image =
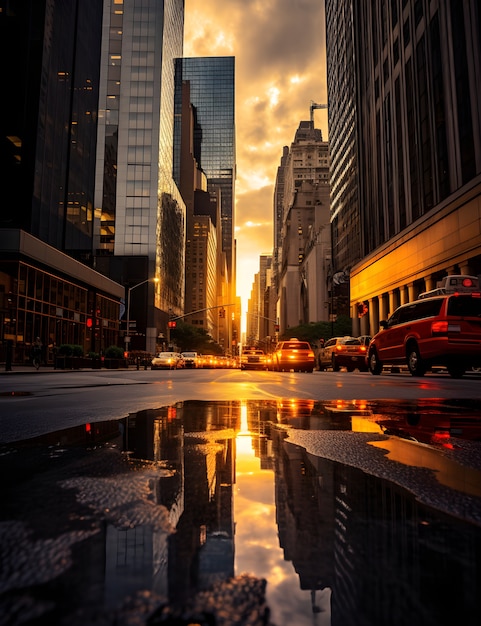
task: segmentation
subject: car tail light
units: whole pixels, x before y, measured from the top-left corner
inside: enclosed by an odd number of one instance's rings
[[[314,352],[310,351],[309,353],[308,351],[308,357],[310,358],[314,358]]]
[[[336,344],[336,350],[339,351],[343,351],[345,348],[346,347],[342,344],[338,344],[337,346]]]
[[[366,352],[367,350],[366,346],[365,345],[361,345],[360,347],[360,351],[362,352]]]
[[[431,335],[446,335],[449,333],[457,333],[461,332],[461,328],[459,324],[451,324],[446,320],[442,321],[438,321],[431,324]]]

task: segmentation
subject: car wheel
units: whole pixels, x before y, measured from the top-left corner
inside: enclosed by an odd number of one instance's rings
[[[372,375],[377,375],[381,374],[383,367],[382,363],[379,361],[376,349],[374,348],[370,350],[368,358],[368,368]]]
[[[340,369],[340,367],[334,355],[332,358],[332,368],[334,372],[338,372]]]
[[[426,370],[426,366],[422,360],[417,346],[413,341],[408,345],[406,355],[408,368],[412,376],[424,376]]]

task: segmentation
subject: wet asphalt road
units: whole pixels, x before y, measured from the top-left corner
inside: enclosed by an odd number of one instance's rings
[[[339,463],[385,481],[387,467],[396,468],[395,482],[436,508],[448,501],[455,518],[465,518],[476,525],[469,531],[475,537],[480,518],[479,495],[452,496],[447,487],[426,479],[426,471],[387,462],[385,452],[373,448],[366,457],[366,442],[378,439],[380,445],[387,445],[385,434],[322,431],[325,416],[337,411],[336,424],[343,414],[364,415],[366,405],[376,414],[375,400],[390,410],[390,420],[382,423],[390,429],[402,422],[403,413],[423,416],[435,408],[440,414],[468,416],[476,428],[481,411],[481,389],[479,373],[457,381],[442,373],[430,374],[418,380],[405,373],[374,376],[367,373],[327,372],[301,373],[243,372],[234,370],[178,371],[125,370],[113,371],[24,371],[0,374],[0,439],[3,451],[5,490],[3,501],[13,509],[5,511],[0,540],[5,585],[2,608],[10,624],[41,623],[44,615],[59,612],[56,624],[110,626],[146,624],[144,617],[163,603],[162,597],[145,591],[113,611],[100,611],[99,591],[105,582],[97,578],[106,564],[98,557],[106,552],[111,532],[137,532],[146,527],[153,528],[163,543],[171,531],[164,507],[152,508],[153,487],[159,479],[169,480],[170,473],[156,462],[142,460],[134,467],[122,451],[119,433],[101,445],[67,451],[59,444],[36,450],[29,441],[9,447],[8,443],[26,440],[62,429],[115,420],[139,423],[138,412],[195,400],[211,402],[254,401],[252,426],[267,410],[275,412],[271,418],[289,431],[293,476],[297,476],[298,449],[304,449],[314,463]],[[264,579],[238,577],[224,582],[197,606],[204,607],[215,597],[215,606],[230,618],[218,623],[261,626],[268,623]],[[478,441],[466,441],[452,452],[448,447],[442,456],[443,464],[455,463],[465,484],[481,471]],[[312,407],[316,400],[326,404],[328,412],[313,418]],[[158,439],[164,441],[173,424],[165,407],[165,435]],[[198,406],[193,417],[194,436],[198,437]],[[298,422],[310,419],[307,430],[297,430]],[[468,607],[459,605],[454,614],[459,618]],[[81,594],[65,595],[66,589],[83,589]],[[248,617],[238,618],[243,601]],[[179,418],[179,428],[186,429],[187,420]],[[404,449],[396,448],[389,454],[405,454]],[[84,577],[90,578],[88,588],[84,586]],[[479,488],[478,478],[470,490]],[[232,426],[226,422],[220,432]],[[178,435],[171,439],[178,446]],[[279,467],[287,468],[287,459]]]
[[[299,373],[228,370],[187,370],[167,371],[135,369],[123,370],[100,370],[62,371],[44,368],[37,372],[26,368],[0,374],[0,441],[9,442],[92,421],[119,419],[137,411],[169,405],[184,400],[218,400],[299,398],[318,400],[390,400],[411,401],[429,398],[443,398],[455,401],[468,400],[481,412],[481,374],[471,374],[460,380],[455,380],[443,373],[429,374],[422,378],[414,378],[405,372],[397,374],[384,373],[380,376],[373,376],[369,373],[327,372]]]

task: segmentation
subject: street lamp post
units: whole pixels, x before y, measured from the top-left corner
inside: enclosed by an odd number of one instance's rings
[[[129,351],[130,339],[130,313],[131,295],[131,291],[142,285],[147,283],[152,280],[152,281],[156,282],[160,279],[156,278],[148,278],[128,288],[127,297],[127,326],[125,340],[125,348],[127,352]]]

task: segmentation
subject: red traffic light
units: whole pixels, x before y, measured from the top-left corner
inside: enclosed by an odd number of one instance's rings
[[[87,318],[86,323],[87,328],[92,328],[93,324],[93,322],[92,318],[88,317],[90,318]]]
[[[171,328],[176,328],[176,321],[169,321],[168,323],[168,327]]]

